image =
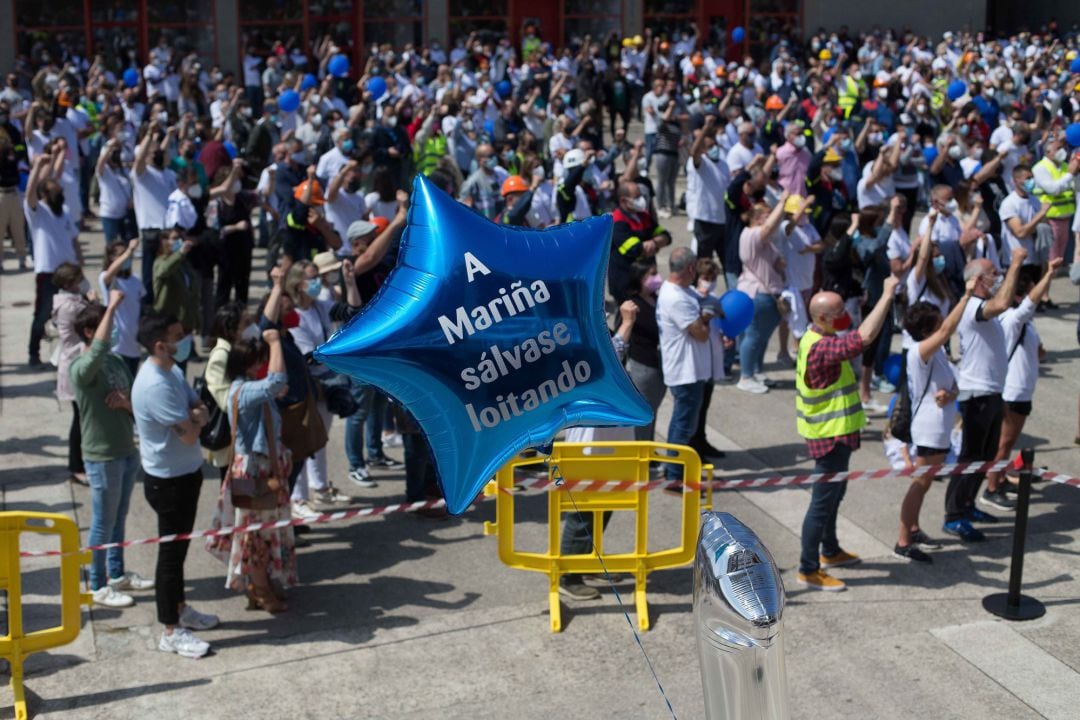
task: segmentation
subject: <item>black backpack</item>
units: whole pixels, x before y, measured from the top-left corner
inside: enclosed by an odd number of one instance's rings
[[[907,351],[902,356],[903,360],[901,365],[898,383],[898,390],[897,399],[890,418],[890,432],[893,437],[907,444],[911,443],[911,423],[914,415],[926,394],[929,388],[931,378],[928,378],[919,402],[913,410],[907,379]],[[918,352],[917,345],[914,350]]]

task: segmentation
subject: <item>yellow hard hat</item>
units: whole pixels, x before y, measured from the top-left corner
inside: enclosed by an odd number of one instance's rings
[[[841,156],[831,147],[827,149],[827,150],[823,158],[823,163],[840,163],[842,160]]]
[[[794,214],[798,212],[802,205],[803,198],[798,195],[790,195],[785,202],[784,207],[784,213]]]
[[[628,48],[632,46],[633,42],[632,38],[626,37],[628,38],[623,38],[622,42],[622,46],[626,48]]]
[[[641,35],[635,35],[633,38],[633,42],[634,44],[639,46],[644,44],[644,41]]]
[[[1069,50],[1064,56],[1066,61],[1071,61],[1077,58],[1077,50]]]
[[[831,51],[827,48],[822,48],[819,53],[819,59],[824,60],[831,60],[832,55]]]

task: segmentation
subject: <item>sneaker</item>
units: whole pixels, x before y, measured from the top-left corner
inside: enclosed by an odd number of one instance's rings
[[[911,534],[911,544],[919,546],[923,550],[938,550],[942,548],[942,544],[937,540],[930,537],[920,529]]]
[[[671,211],[665,208],[661,208],[657,210],[657,215],[659,219],[668,219],[672,217]]]
[[[809,573],[798,572],[797,577],[797,583],[811,589],[831,592],[837,592],[846,590],[846,584],[842,581],[829,575],[820,569]]]
[[[421,509],[414,511],[414,515],[420,518],[431,520],[444,520],[449,518],[449,514],[445,507],[439,507],[421,508]]]
[[[708,461],[718,461],[723,459],[726,457],[726,453],[706,442],[704,444],[698,445],[692,447],[698,454],[701,459]]]
[[[830,568],[848,566],[860,563],[861,559],[857,555],[841,550],[836,554],[832,556],[819,555],[819,561],[822,567]]]
[[[883,376],[875,376],[871,382],[871,386],[876,390],[884,394],[892,394],[896,392],[896,387]]]
[[[758,373],[753,376],[754,380],[769,388],[775,386],[776,382],[773,380],[765,376],[764,374]]]
[[[579,578],[572,581],[564,580],[559,583],[559,594],[569,599],[583,601],[598,599],[600,597],[600,593],[598,589],[586,585]]]
[[[314,490],[313,497],[314,502],[324,505],[347,505],[352,503],[354,499],[338,491],[336,487],[330,485],[324,490]]]
[[[983,511],[976,508],[972,508],[968,511],[966,519],[970,522],[991,523],[998,523],[998,518]]]
[[[155,588],[155,580],[144,578],[134,572],[128,571],[121,577],[109,579],[108,584],[117,590],[149,590]]]
[[[747,378],[743,377],[735,386],[739,390],[755,394],[764,394],[769,392],[769,388],[764,384],[753,378]]]
[[[115,608],[122,608],[134,605],[134,599],[130,596],[116,590],[110,583],[92,593],[93,602],[106,607]]]
[[[184,610],[180,613],[179,625],[190,630],[208,630],[214,628],[220,623],[218,616],[210,614],[201,613],[193,608],[190,604],[185,604]]]
[[[178,627],[170,634],[163,632],[159,641],[158,650],[165,652],[175,653],[183,657],[198,659],[206,655],[210,648],[209,644],[199,639],[187,629]]]
[[[889,407],[872,399],[870,401],[862,402],[863,411],[876,414],[886,414]]]
[[[932,563],[933,559],[919,548],[914,542],[906,547],[898,544],[894,546],[893,555],[898,558],[914,562],[923,563]]]
[[[997,490],[992,492],[988,489],[983,491],[979,496],[979,501],[984,504],[1001,511],[1011,511],[1015,510],[1016,502],[1008,497],[1004,485]]]
[[[312,508],[306,500],[294,500],[291,504],[291,512],[293,519],[309,522],[313,521],[321,515]]]
[[[793,368],[795,365],[795,361],[790,354],[786,353],[778,354],[776,359],[777,363],[786,368]]]
[[[943,527],[943,531],[949,534],[960,537],[963,542],[980,542],[985,540],[985,535],[980,531],[972,527],[968,520],[964,519],[944,523]]]
[[[350,470],[348,474],[348,479],[357,486],[363,488],[368,489],[377,487],[377,483],[371,480],[369,470],[365,467],[359,467]]]
[[[386,447],[403,447],[403,440],[400,433],[395,432],[390,434],[384,434],[382,437],[382,445]]]
[[[391,469],[401,468],[403,464],[383,454],[380,454],[373,457],[368,458],[367,462],[367,466]]]

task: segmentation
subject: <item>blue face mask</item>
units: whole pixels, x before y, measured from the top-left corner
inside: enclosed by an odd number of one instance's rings
[[[345,153],[351,153],[354,149],[354,143],[352,139],[348,139],[343,142],[342,147],[342,151]]]
[[[1023,182],[1022,187],[1025,193],[1030,195],[1034,192],[1035,188],[1035,182],[1033,178],[1029,178]]]
[[[944,273],[946,265],[946,261],[944,257],[939,255],[932,258],[932,262],[933,268],[938,275]]]
[[[720,154],[718,146],[713,146],[706,151],[706,155],[710,160],[715,161],[719,160],[719,156]]]
[[[322,282],[317,278],[312,278],[308,283],[306,291],[309,296],[313,298],[318,298],[322,289]]]
[[[562,94],[561,97],[562,100],[565,105],[569,106],[571,102],[571,95],[569,94]]]
[[[840,145],[842,150],[846,152],[847,151],[851,150],[852,142],[850,138],[846,138],[841,141]]]
[[[863,240],[861,233],[857,230],[851,235],[853,244],[857,245]]]
[[[494,156],[489,156],[484,160],[484,164],[486,168],[493,169],[498,166],[498,158]]]
[[[176,343],[176,350],[172,355],[173,360],[177,362],[183,362],[187,360],[191,353],[193,340],[192,335],[187,335]]]
[[[177,238],[172,241],[171,246],[171,252],[176,253],[180,252],[182,248],[183,243],[181,239]]]

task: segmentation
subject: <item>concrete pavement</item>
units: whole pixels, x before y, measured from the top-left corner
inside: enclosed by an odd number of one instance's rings
[[[32,716],[47,718],[203,718],[304,715],[319,718],[663,718],[669,714],[609,588],[598,602],[564,604],[562,634],[548,632],[545,577],[508,569],[497,559],[495,539],[482,536],[482,520],[494,519],[494,506],[487,502],[455,520],[434,522],[403,515],[316,527],[298,558],[302,584],[291,593],[289,613],[276,617],[244,610],[244,600],[224,588],[223,567],[194,542],[187,563],[189,600],[200,609],[221,615],[222,627],[203,634],[216,652],[196,662],[158,652],[152,593],[136,593],[137,606],[121,611],[91,607],[77,643],[29,659],[26,683]],[[1080,545],[1080,489],[1040,485],[1033,498],[1024,589],[1048,604],[1047,616],[1031,623],[1005,624],[982,611],[981,597],[1007,587],[1011,538],[1009,519],[988,528],[989,542],[968,548],[948,539],[931,567],[912,566],[892,557],[904,480],[853,482],[842,507],[840,539],[865,562],[836,572],[851,585],[846,594],[807,593],[793,582],[806,489],[780,489],[722,493],[716,503],[758,531],[782,566],[789,593],[787,663],[794,718],[1069,718],[1080,704],[1080,584],[1075,573]],[[53,398],[55,372],[29,370],[24,363],[34,289],[31,273],[15,274],[10,256],[0,277],[0,489],[4,510],[49,510],[75,516],[86,540],[90,494],[66,481],[66,440],[71,411]],[[709,414],[710,437],[730,453],[718,471],[727,477],[809,468],[805,447],[794,432],[792,372],[771,363],[766,370],[780,385],[766,396],[749,396],[729,386],[719,386]],[[1052,292],[1062,309],[1036,319],[1049,353],[1023,443],[1036,448],[1038,465],[1080,476],[1076,434],[1080,355],[1076,342],[1077,291],[1062,279]],[[690,607],[691,572],[684,568],[653,574],[648,584],[653,629],[641,637],[678,718],[701,718],[704,712]],[[24,564],[28,624],[40,628],[56,621],[54,563],[37,558]],[[348,487],[340,420],[331,431],[330,468],[338,486],[365,502],[383,504],[403,497],[401,472],[376,472],[379,488],[361,492]],[[544,500],[519,500],[518,547],[540,548],[546,538]],[[676,501],[660,493],[651,504],[655,547],[663,546],[677,534]],[[882,468],[881,418],[874,418],[852,468]],[[155,536],[155,520],[138,486],[128,523],[128,538]],[[922,521],[931,535],[940,537],[944,487],[936,482],[927,498]],[[218,485],[216,473],[207,467],[196,528],[208,527]],[[146,546],[127,551],[128,567],[151,577],[156,550]],[[617,515],[604,540],[612,549],[630,541],[631,519]],[[86,233],[89,276],[101,263],[102,235]],[[665,222],[686,245],[685,217]],[[0,690],[0,716],[12,716],[9,691]],[[663,434],[671,407],[665,400],[657,427]]]

